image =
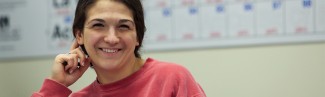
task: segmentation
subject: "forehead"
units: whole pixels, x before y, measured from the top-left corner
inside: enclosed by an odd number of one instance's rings
[[[132,20],[133,22],[133,15],[131,10],[124,4],[123,3],[116,0],[96,0],[96,2],[90,6],[89,7],[86,13],[87,20],[90,20],[94,18],[108,18],[125,19]]]

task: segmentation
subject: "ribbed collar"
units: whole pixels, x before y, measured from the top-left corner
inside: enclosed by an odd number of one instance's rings
[[[93,82],[93,87],[94,85],[95,90],[104,91],[111,91],[121,88],[128,86],[130,84],[141,77],[141,75],[147,71],[148,69],[152,67],[152,65],[151,65],[155,60],[151,58],[147,58],[143,66],[137,71],[127,77],[120,80],[119,81],[108,84],[102,85],[100,83],[99,84],[97,80]]]

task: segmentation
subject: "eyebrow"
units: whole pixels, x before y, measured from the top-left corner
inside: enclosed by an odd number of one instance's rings
[[[134,22],[130,20],[126,19],[123,19],[119,20],[119,23],[125,23],[130,22],[133,26],[134,24]]]
[[[124,19],[120,19],[118,23],[125,23],[130,22],[133,26],[134,24],[134,22],[132,20]],[[94,21],[97,21],[103,23],[105,23],[105,20],[101,19],[94,19],[90,21],[86,24],[92,23],[90,22]]]
[[[94,19],[90,21],[86,24],[89,24],[93,21],[97,21],[102,23],[106,22],[102,19]]]

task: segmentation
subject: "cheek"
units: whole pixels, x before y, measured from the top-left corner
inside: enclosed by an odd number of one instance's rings
[[[132,34],[129,40],[133,42],[131,43],[134,43],[136,47],[137,46],[139,45],[139,42],[138,42],[136,34],[133,35]]]
[[[84,37],[84,41],[86,45],[94,45],[95,42],[99,40],[97,39],[100,39],[100,35],[97,35],[90,32],[86,33],[85,33]]]

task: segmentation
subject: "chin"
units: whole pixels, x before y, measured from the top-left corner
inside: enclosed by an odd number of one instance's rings
[[[105,69],[112,69],[117,68],[119,64],[117,63],[119,62],[115,62],[109,61],[110,62],[105,61],[107,62],[101,62],[100,64],[96,64],[97,69],[98,68]]]

